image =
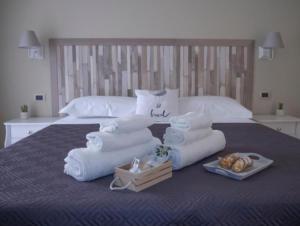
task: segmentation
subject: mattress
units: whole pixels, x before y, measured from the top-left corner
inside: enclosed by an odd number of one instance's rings
[[[112,175],[89,182],[79,182],[63,173],[63,160],[71,148],[85,146],[85,134],[98,129],[98,125],[94,124],[62,125],[52,125],[0,151],[0,226],[17,225],[109,225],[186,225],[190,226],[199,225],[300,225],[300,141],[255,123],[219,123],[212,126],[223,131],[228,142],[224,151],[174,173],[172,178],[138,193],[127,191],[109,191],[109,185],[113,178]],[[275,161],[271,167],[243,181],[236,181],[217,175],[204,171],[203,164],[216,159],[218,155],[224,155],[229,152],[256,152]],[[155,136],[161,138],[167,125],[155,125],[150,128]]]

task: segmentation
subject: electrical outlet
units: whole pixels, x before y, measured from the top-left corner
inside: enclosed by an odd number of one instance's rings
[[[46,101],[46,95],[42,93],[38,94],[36,94],[35,97],[35,101],[43,102]]]
[[[260,97],[264,99],[269,99],[270,97],[270,92],[266,91],[262,91],[264,92],[261,92]]]

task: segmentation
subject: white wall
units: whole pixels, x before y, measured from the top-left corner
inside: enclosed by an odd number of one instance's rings
[[[254,113],[269,113],[274,110],[274,104],[278,101],[284,102],[289,113],[300,116],[300,65],[300,0],[294,0],[150,0],[39,0],[0,0],[0,24],[1,28],[0,57],[0,121],[18,117],[20,104],[29,103],[34,115],[47,116],[51,114],[51,104],[50,75],[48,49],[46,49],[46,58],[42,61],[32,61],[26,55],[26,51],[17,48],[18,39],[22,31],[29,29],[35,30],[43,44],[47,44],[48,38],[69,38],[73,37],[92,38],[110,37],[139,38],[238,38],[254,39],[260,42],[266,32],[271,31],[280,31],[287,48],[278,51],[276,58],[269,62],[255,60],[255,78]],[[38,104],[33,101],[34,94],[43,92],[47,95],[47,102]],[[272,92],[272,98],[266,101],[259,98],[259,91],[268,90]]]

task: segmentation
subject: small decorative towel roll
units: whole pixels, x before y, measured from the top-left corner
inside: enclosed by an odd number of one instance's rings
[[[168,127],[166,130],[166,132],[164,135],[164,144],[169,145],[181,145],[190,143],[204,138],[208,136],[212,133],[212,129],[210,128],[200,129],[196,130],[186,131],[180,130],[172,127]]]
[[[91,141],[87,141],[86,144],[86,148],[90,151],[100,152],[102,148],[102,142],[99,146],[98,144],[94,143]]]
[[[184,115],[171,117],[170,119],[171,127],[188,131],[189,130],[201,129],[208,128],[212,126],[212,119],[207,115],[206,115],[199,113],[194,112],[190,112]]]
[[[179,145],[171,146],[171,156],[173,167],[173,169],[177,170],[192,164],[209,156],[215,154],[215,153],[224,149],[226,144],[225,136],[224,136],[223,132],[222,132],[218,130],[214,130],[213,129],[212,134],[201,140],[190,143],[191,144]]]
[[[86,136],[87,141],[88,140],[86,144],[87,148],[94,151],[100,151],[102,149],[103,145],[103,141],[101,137],[96,135],[96,133],[95,135],[93,131],[92,133],[88,133]]]
[[[153,138],[151,131],[147,128],[146,128],[132,132],[124,133],[120,133],[114,134],[116,133],[94,132],[89,133],[86,135],[87,141],[88,139],[87,145],[88,149],[90,147],[93,149],[97,149],[95,148],[100,147],[99,143],[101,143],[101,148],[97,150],[104,152],[118,150],[127,148],[131,146],[135,146],[141,144],[146,143],[152,140]]]
[[[130,116],[122,118],[120,118],[104,122],[100,124],[100,132],[115,133],[125,133],[143,129],[148,127],[155,123],[151,117],[149,117],[141,115],[133,115],[135,116]]]

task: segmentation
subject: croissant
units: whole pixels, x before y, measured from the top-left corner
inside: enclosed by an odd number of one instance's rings
[[[236,153],[230,153],[232,154],[227,154],[225,157],[221,158],[220,157],[219,164],[220,166],[227,169],[230,169],[235,162],[239,159],[239,155]]]
[[[251,166],[252,166],[253,162],[254,161],[250,158],[246,156],[247,157],[242,157],[235,161],[233,165],[232,166],[232,170],[235,172],[239,173],[243,171],[247,168]]]

